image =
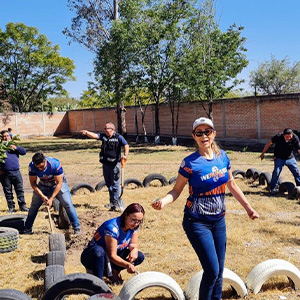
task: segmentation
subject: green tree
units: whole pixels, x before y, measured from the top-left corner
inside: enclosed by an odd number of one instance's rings
[[[50,106],[51,105],[53,111],[66,111],[71,109],[75,109],[79,106],[79,102],[77,99],[68,97],[54,97],[48,99],[47,104],[48,102]]]
[[[241,72],[243,68],[247,66],[248,62],[244,53],[246,50],[244,47],[245,38],[241,36],[243,27],[238,27],[234,24],[225,32],[221,32],[215,19],[215,12],[213,6],[214,0],[205,0],[202,4],[192,18],[191,18],[187,33],[184,58],[185,62],[182,66],[185,68],[183,72],[185,85],[189,87],[189,93],[195,99],[200,100],[202,106],[208,117],[212,118],[214,99],[221,98],[232,89],[242,81],[236,79],[237,74]]]
[[[114,102],[117,106],[118,124],[118,131],[126,136],[125,110],[122,98],[126,89],[124,82],[124,58],[123,53],[127,53],[125,45],[127,43],[122,38],[118,29],[118,24],[121,24],[119,17],[124,20],[122,7],[119,12],[119,1],[115,0],[87,0],[68,0],[68,5],[71,10],[75,12],[76,16],[72,20],[72,24],[70,29],[66,28],[63,32],[73,40],[87,47],[91,51],[97,54],[95,61],[95,77],[99,79],[99,90],[104,90],[101,92],[108,93],[113,92]],[[124,13],[135,12],[132,8],[137,7],[140,0],[124,0],[121,2]],[[111,85],[107,79],[107,76],[111,77]],[[103,65],[103,71],[100,69]]]
[[[69,80],[74,80],[73,73],[75,66],[71,59],[60,56],[58,45],[54,45],[43,35],[39,33],[37,28],[27,26],[22,23],[8,23],[4,32],[0,31],[0,77],[4,84],[7,97],[12,104],[13,110],[21,113],[41,109],[41,107],[48,97],[52,95],[67,95],[67,91],[63,88],[63,84]]]
[[[176,66],[179,62],[182,55],[182,39],[186,22],[191,12],[192,7],[191,5],[192,1],[187,1],[175,0],[169,1],[159,0],[157,1],[151,1],[147,2],[137,20],[135,21],[137,41],[136,45],[138,55],[134,56],[134,68],[138,71],[140,79],[139,82],[142,88],[150,92],[151,98],[155,105],[155,127],[156,141],[159,142],[160,131],[159,114],[159,106],[165,99],[165,95],[175,81],[176,77]]]
[[[259,64],[258,68],[250,73],[250,84],[255,89],[255,93],[260,93],[269,95],[276,94],[283,94],[299,92],[300,90],[300,61],[291,63],[289,58],[287,57],[281,60],[277,59],[272,55],[270,61],[265,61]]]

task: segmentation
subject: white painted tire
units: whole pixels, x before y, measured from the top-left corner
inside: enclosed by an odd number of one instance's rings
[[[164,288],[170,292],[174,299],[181,300],[185,300],[184,294],[181,288],[173,278],[168,275],[164,273],[152,271],[141,273],[135,276],[125,283],[123,287],[120,292],[119,297],[123,300],[132,300],[138,293],[147,288],[156,286]]]
[[[296,289],[300,289],[300,273],[299,269],[289,262],[284,260],[278,259],[271,259],[263,262],[254,267],[249,274],[246,280],[246,286],[255,294],[259,293],[263,284],[272,276],[277,276],[282,275],[286,276],[292,280]]]
[[[230,285],[236,292],[240,297],[246,297],[248,293],[247,294],[247,290],[246,286],[241,278],[236,274],[232,271],[226,268],[224,268],[223,275],[223,284],[225,283]],[[184,292],[186,299],[187,300],[198,300],[199,298],[199,289],[203,274],[203,270],[200,271],[194,275],[188,283]]]

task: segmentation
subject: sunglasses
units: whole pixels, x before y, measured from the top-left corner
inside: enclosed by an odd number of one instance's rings
[[[194,131],[193,134],[198,137],[200,137],[204,135],[208,136],[212,134],[213,131],[214,133],[214,130],[212,129],[208,129],[204,131]]]

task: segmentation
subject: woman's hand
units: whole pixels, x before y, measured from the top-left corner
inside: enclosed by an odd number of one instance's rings
[[[247,213],[250,219],[251,218],[253,220],[257,219],[258,217],[259,219],[259,216],[257,212],[253,209],[252,208],[248,210],[247,209]]]
[[[134,274],[135,272],[135,266],[134,265],[130,263],[130,264],[127,265],[127,272],[131,274]]]
[[[138,249],[136,248],[134,248],[129,254],[126,259],[129,259],[127,260],[131,263],[137,259],[138,255]]]

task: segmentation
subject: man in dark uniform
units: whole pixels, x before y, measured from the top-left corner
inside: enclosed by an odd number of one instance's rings
[[[275,144],[274,155],[274,169],[272,175],[272,179],[270,185],[270,190],[271,194],[275,194],[277,190],[278,184],[278,180],[281,172],[285,164],[287,166],[293,175],[297,186],[300,186],[300,174],[296,159],[294,158],[293,150],[296,149],[300,155],[300,142],[298,136],[294,134],[292,128],[286,128],[283,132],[279,133],[272,138],[265,146],[260,156],[263,161],[265,152],[267,151],[272,144]]]
[[[112,122],[107,122],[104,129],[105,130],[104,134],[100,133],[100,134],[92,132],[85,130],[81,130],[82,134],[91,138],[101,140],[102,142],[100,154],[100,161],[103,166],[103,174],[105,181],[107,187],[108,187],[110,199],[110,204],[105,206],[111,211],[124,211],[124,206],[123,201],[119,199],[120,191],[120,169],[121,165],[120,163],[121,159],[127,160],[129,152],[129,146],[127,142],[122,135],[116,133],[115,126]],[[121,150],[124,146],[124,154],[121,158]]]

